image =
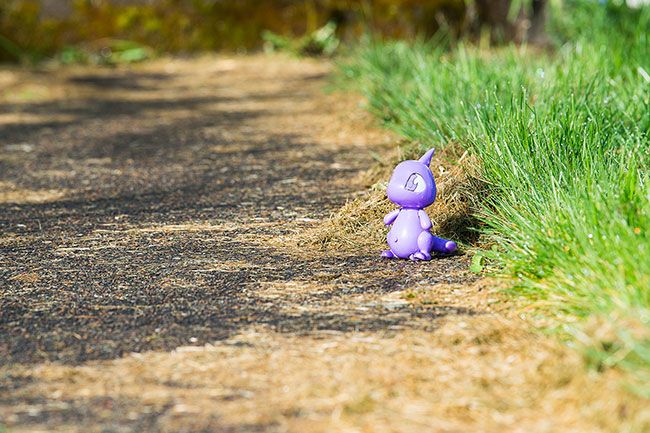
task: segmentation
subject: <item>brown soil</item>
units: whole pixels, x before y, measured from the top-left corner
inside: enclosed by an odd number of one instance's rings
[[[243,432],[616,431],[621,427],[642,431],[650,418],[638,400],[624,393],[615,372],[591,374],[571,350],[537,333],[498,294],[493,284],[469,273],[467,254],[420,263],[379,260],[380,236],[334,236],[341,214],[323,226],[322,221],[365,188],[362,171],[373,165],[372,153],[394,140],[365,116],[356,97],[322,94],[330,64],[277,57],[207,58],[190,60],[163,60],[134,68],[113,70],[80,68],[34,72],[11,70],[0,73],[0,230],[0,431],[114,431]],[[339,242],[307,242],[304,236],[334,238]],[[349,204],[350,212],[369,213]]]

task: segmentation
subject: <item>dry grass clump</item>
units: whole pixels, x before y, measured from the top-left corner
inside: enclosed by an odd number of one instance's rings
[[[306,245],[320,249],[333,250],[349,250],[367,248],[379,248],[385,239],[386,230],[382,222],[384,215],[389,212],[394,205],[385,197],[385,187],[378,184],[358,198],[348,203],[321,224],[296,235],[294,239],[301,246]]]
[[[336,250],[379,249],[383,247],[388,229],[383,224],[383,217],[397,206],[387,199],[385,193],[387,182],[390,177],[392,168],[399,162],[396,158],[387,163],[378,164],[363,176],[374,183],[363,195],[349,202],[320,225],[295,235],[294,240],[300,245],[307,245],[321,249]],[[433,224],[432,232],[436,234],[466,243],[474,242],[478,235],[472,229],[476,223],[473,219],[471,210],[473,198],[479,185],[474,176],[475,164],[471,157],[457,146],[449,145],[434,157],[431,167],[435,177],[438,190],[437,200],[427,210]]]

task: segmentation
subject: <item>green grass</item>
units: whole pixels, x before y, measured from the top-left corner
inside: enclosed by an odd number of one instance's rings
[[[499,272],[512,278],[513,293],[526,296],[539,312],[554,319],[553,323],[583,349],[590,363],[598,368],[622,367],[633,373],[636,389],[650,396],[650,110],[650,9],[632,10],[620,6],[573,2],[566,4],[563,13],[555,11],[550,29],[557,48],[552,51],[522,47],[510,47],[486,50],[463,44],[450,47],[441,41],[424,43],[378,42],[363,44],[341,68],[341,73],[367,96],[371,109],[391,127],[412,143],[405,151],[411,157],[432,146],[439,148],[455,141],[478,157],[480,175],[488,193],[481,195],[479,216],[484,237],[498,246],[498,252],[490,255]]]

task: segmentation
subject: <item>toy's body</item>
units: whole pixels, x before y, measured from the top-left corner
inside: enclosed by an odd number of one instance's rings
[[[436,185],[429,165],[435,150],[431,149],[417,161],[412,160],[402,162],[395,168],[387,189],[387,193],[389,200],[403,207],[387,214],[384,219],[384,224],[393,226],[388,234],[387,241],[390,249],[382,252],[382,257],[391,258],[401,258],[415,260],[431,260],[431,252],[450,253],[456,250],[456,243],[432,235],[429,230],[432,226],[431,220],[423,209],[435,201],[436,193]]]

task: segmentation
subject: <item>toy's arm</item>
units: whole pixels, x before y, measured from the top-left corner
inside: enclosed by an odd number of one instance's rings
[[[423,210],[418,210],[418,216],[422,230],[428,230],[432,227],[432,223],[429,217],[425,211]]]
[[[398,215],[400,211],[400,209],[395,209],[397,210],[392,211],[385,216],[383,220],[383,221],[386,226],[390,225],[394,222]]]

